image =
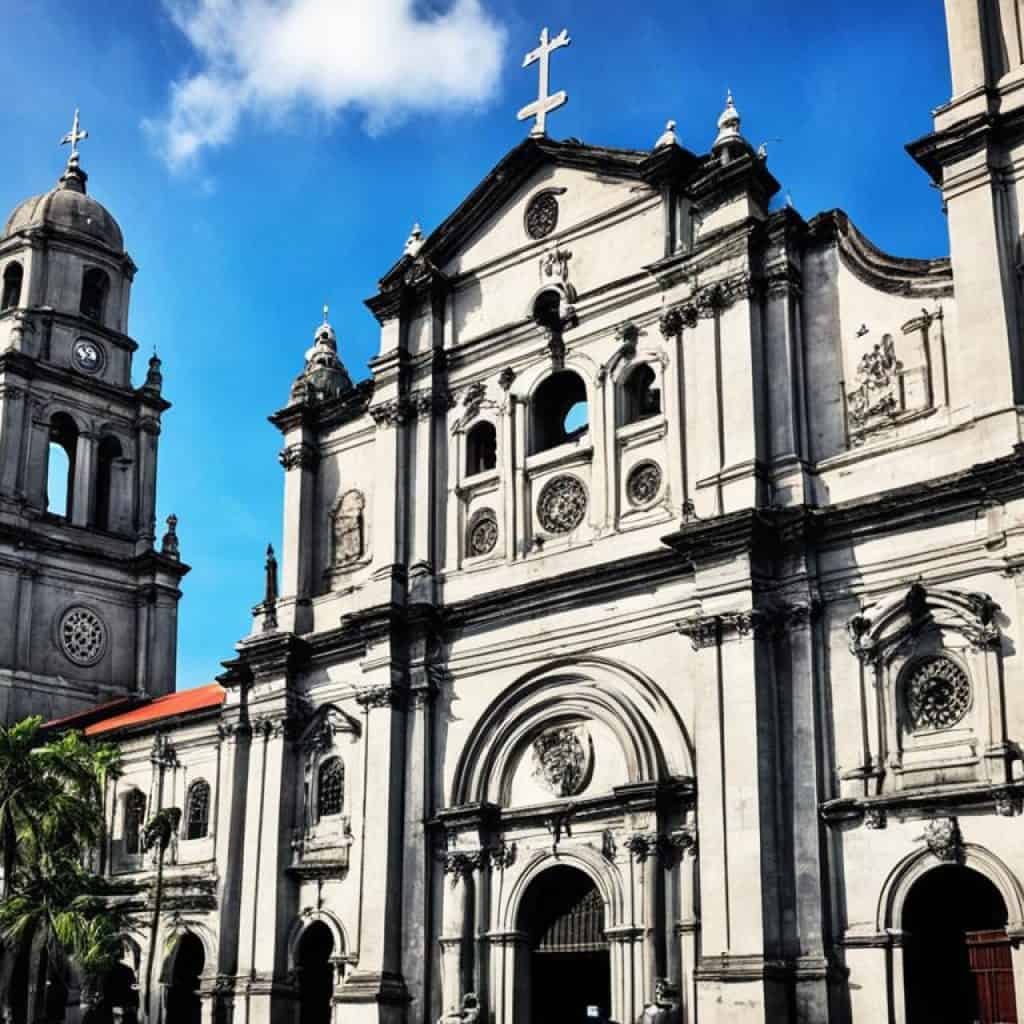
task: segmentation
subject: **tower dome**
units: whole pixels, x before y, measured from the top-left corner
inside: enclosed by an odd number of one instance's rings
[[[26,199],[17,206],[7,220],[3,234],[4,238],[27,230],[46,229],[94,240],[121,255],[124,251],[123,235],[115,219],[104,206],[87,194],[86,187],[87,175],[79,166],[76,153],[53,189],[47,192]]]

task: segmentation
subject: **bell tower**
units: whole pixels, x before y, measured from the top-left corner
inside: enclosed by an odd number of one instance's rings
[[[77,145],[85,138],[76,113],[73,128],[62,140],[72,146],[67,165],[55,187],[16,206],[0,236],[0,607],[5,628],[0,629],[0,721],[37,713],[49,717],[71,713],[107,700],[138,694],[160,695],[174,689],[179,582],[189,568],[180,561],[174,516],[158,551],[155,546],[155,504],[158,440],[165,410],[159,360],[154,353],[140,388],[132,385],[132,363],[138,345],[127,333],[129,298],[136,267],[125,250],[121,229],[108,211],[88,194]]]

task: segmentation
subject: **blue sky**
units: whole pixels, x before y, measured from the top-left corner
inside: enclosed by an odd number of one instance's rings
[[[0,209],[51,186],[64,165],[58,141],[78,104],[91,138],[81,146],[91,192],[117,216],[138,271],[129,330],[141,345],[137,382],[154,345],[164,360],[165,394],[173,403],[161,440],[158,514],[178,513],[183,556],[194,568],[185,580],[180,622],[179,688],[206,683],[248,628],[250,607],[260,597],[265,543],[278,545],[283,477],[276,458],[280,439],[265,417],[283,404],[326,300],[352,377],[362,377],[377,344],[376,323],[361,303],[400,253],[413,221],[432,229],[527,131],[514,112],[536,94],[535,70],[519,67],[542,26],[569,29],[573,44],[553,57],[551,87],[567,89],[571,102],[549,119],[550,135],[615,146],[650,148],[671,116],[685,146],[707,151],[729,86],[751,143],[769,140],[769,166],[804,217],[838,205],[883,249],[904,256],[943,256],[949,249],[939,196],[902,147],[930,129],[930,110],[950,97],[942,5],[929,0],[672,2],[433,0],[109,0],[101,6],[37,0],[7,9],[0,52],[8,100],[0,109],[0,133],[7,156],[0,180]]]

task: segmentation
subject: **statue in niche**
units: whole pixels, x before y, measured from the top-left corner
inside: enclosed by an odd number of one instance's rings
[[[364,520],[365,498],[359,490],[349,490],[341,499],[336,508],[333,519],[334,565],[343,565],[359,559],[364,554]]]

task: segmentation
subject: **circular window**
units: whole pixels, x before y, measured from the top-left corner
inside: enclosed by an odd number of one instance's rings
[[[574,476],[564,475],[553,478],[545,484],[540,493],[537,506],[537,514],[540,524],[546,531],[556,534],[567,533],[576,528],[583,520],[587,506],[587,492],[582,482]]]
[[[59,640],[62,651],[68,659],[77,665],[88,666],[95,664],[103,657],[107,644],[107,629],[100,617],[90,609],[80,606],[74,606],[65,611],[59,623]]]
[[[558,223],[559,209],[558,203],[554,194],[550,192],[542,192],[532,198],[527,206],[525,218],[526,231],[531,238],[539,240],[551,234],[555,229]]]
[[[913,666],[905,684],[905,700],[909,720],[914,730],[930,729],[935,730],[948,729],[960,722],[969,708],[971,700],[971,685],[966,673],[962,668],[947,657],[932,657]]]
[[[649,461],[644,461],[635,465],[628,475],[626,486],[627,497],[631,504],[635,506],[647,505],[655,500],[661,488],[662,478],[662,471],[656,463]]]
[[[470,556],[479,556],[488,554],[495,548],[498,537],[498,525],[496,515],[492,509],[484,508],[475,512],[471,518],[468,531],[468,552]]]
[[[96,373],[103,367],[105,359],[102,347],[96,342],[86,338],[79,338],[74,344],[72,351],[72,359],[76,368],[86,373]]]

